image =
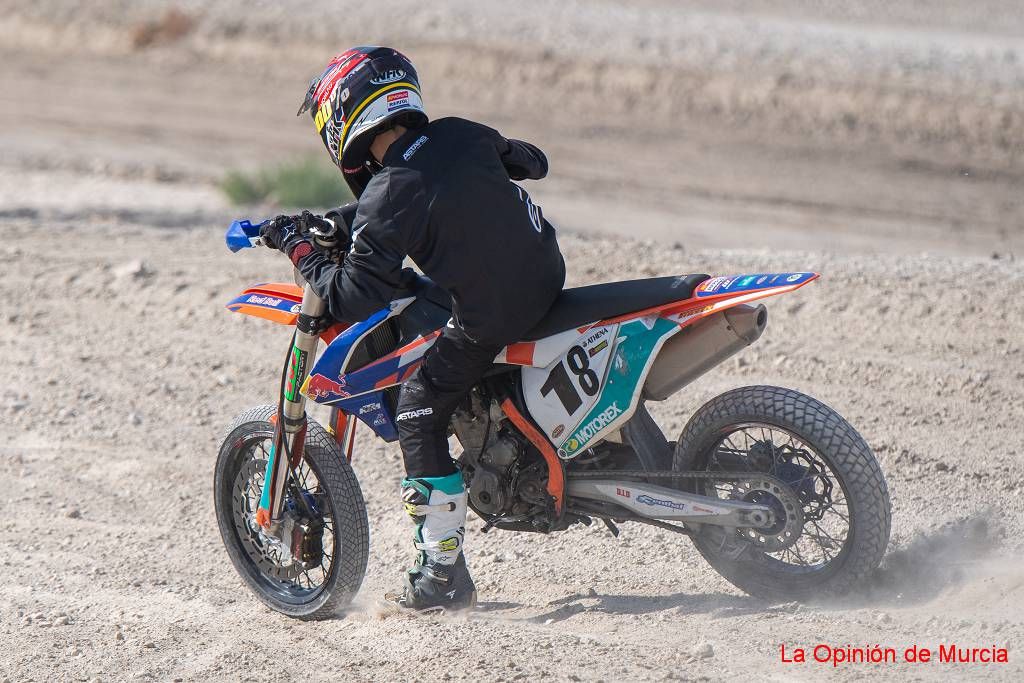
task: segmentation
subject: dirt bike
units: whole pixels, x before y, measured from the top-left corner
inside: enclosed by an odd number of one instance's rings
[[[688,536],[711,566],[740,589],[757,596],[794,600],[846,591],[880,564],[890,533],[890,501],[884,476],[868,444],[840,415],[818,400],[789,389],[767,386],[744,386],[711,399],[691,417],[677,442],[667,440],[644,406],[649,401],[663,401],[756,340],[767,326],[767,310],[757,300],[794,291],[819,277],[814,272],[662,277],[565,289],[545,317],[527,336],[499,352],[492,370],[469,392],[450,422],[462,449],[458,459],[473,510],[489,529],[549,533],[600,520],[617,537],[619,523],[642,523]],[[226,305],[230,310],[294,327],[277,404],[252,408],[235,418],[219,451],[215,475],[215,503],[220,532],[232,562],[249,588],[270,608],[301,619],[328,617],[351,601],[361,585],[368,559],[368,518],[360,487],[351,465],[356,427],[361,422],[388,443],[397,440],[395,413],[399,391],[451,317],[449,295],[425,277],[406,268],[406,284],[390,304],[361,322],[338,322],[325,316],[325,303],[296,272],[296,283],[254,285]],[[259,225],[236,220],[225,235],[232,252],[259,244]],[[305,415],[306,399],[331,407],[329,425],[322,426]]]

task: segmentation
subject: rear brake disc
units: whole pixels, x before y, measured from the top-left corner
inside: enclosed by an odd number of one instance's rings
[[[800,536],[804,522],[804,517],[801,503],[790,488],[773,477],[759,478],[738,482],[736,496],[742,501],[768,506],[774,512],[774,521],[769,527],[759,528],[742,528],[737,530],[741,537],[756,547],[766,552],[776,552],[792,546]]]

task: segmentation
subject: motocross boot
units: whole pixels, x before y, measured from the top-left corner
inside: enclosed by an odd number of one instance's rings
[[[407,479],[402,482],[404,508],[415,522],[414,545],[418,552],[415,565],[406,572],[404,589],[401,594],[387,594],[387,598],[401,607],[417,611],[439,609],[458,610],[473,607],[476,601],[476,590],[462,552],[467,506],[467,497],[461,473],[457,472],[447,476]]]

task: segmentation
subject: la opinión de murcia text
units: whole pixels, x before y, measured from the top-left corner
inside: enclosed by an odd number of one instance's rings
[[[920,664],[1005,664],[1009,662],[1008,649],[994,645],[982,647],[953,644],[941,644],[934,648],[914,645],[902,649],[877,645],[868,646],[834,645],[820,643],[812,646],[793,646],[785,644],[780,644],[780,662],[784,664],[803,664],[807,663],[828,664],[834,667],[865,664],[895,664],[899,663]]]

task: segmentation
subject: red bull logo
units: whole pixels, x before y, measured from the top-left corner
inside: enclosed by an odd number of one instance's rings
[[[344,390],[342,384],[317,373],[309,376],[303,390],[303,392],[306,396],[315,401],[330,397],[346,397],[350,394]]]

